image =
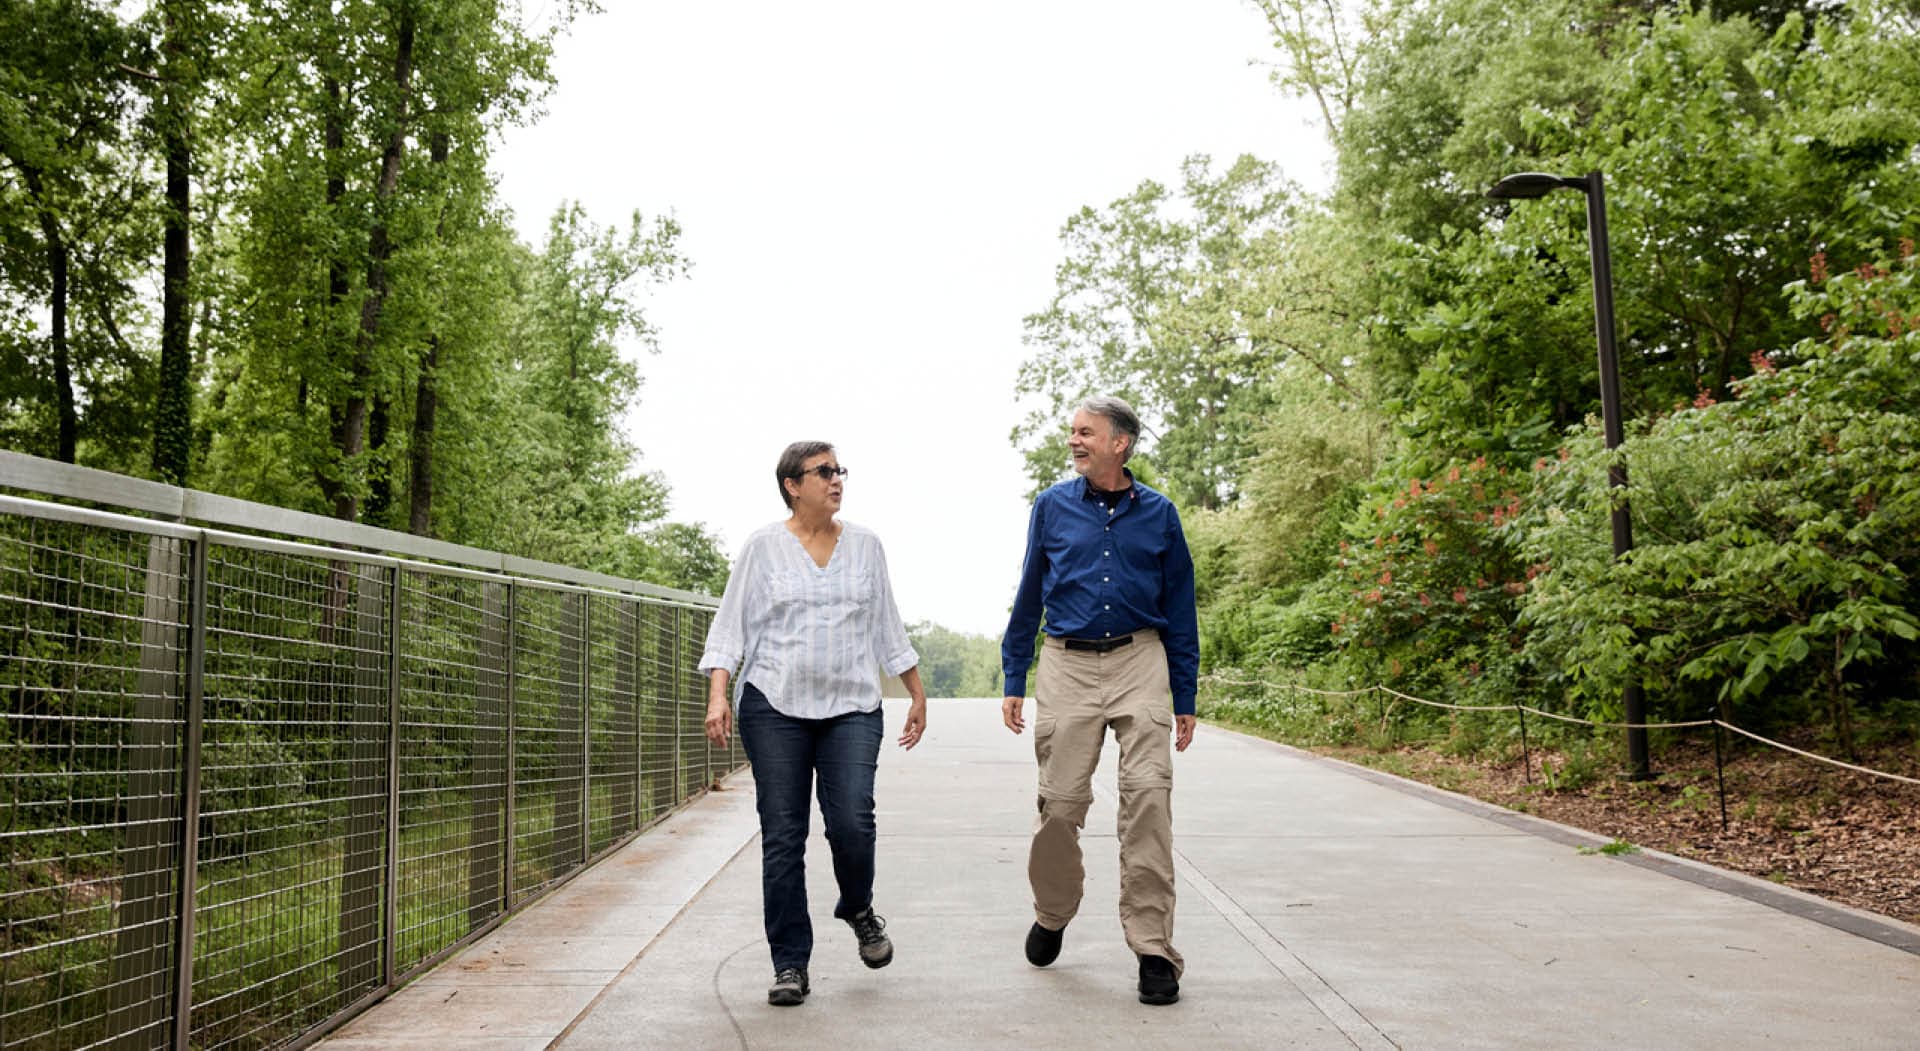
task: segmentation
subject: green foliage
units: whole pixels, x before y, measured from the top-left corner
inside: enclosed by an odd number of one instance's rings
[[[921,622],[908,626],[908,635],[920,659],[919,670],[923,686],[929,697],[1000,697],[1003,691],[1000,657],[1000,641],[998,637],[960,633],[931,622]]]
[[[1458,691],[1471,695],[1487,688],[1480,680],[1490,667],[1505,667],[1519,641],[1509,633],[1518,595],[1526,589],[1526,576],[1501,533],[1507,523],[1521,512],[1520,481],[1504,467],[1477,460],[1440,466],[1430,476],[1395,479],[1393,489],[1376,484],[1350,518],[1331,577],[1345,598],[1329,628],[1344,667],[1363,681],[1387,683],[1407,692]]]
[[[1778,355],[1756,355],[1754,375],[1736,385],[1734,401],[1701,403],[1657,421],[1621,449],[1631,469],[1636,545],[1630,561],[1616,565],[1598,543],[1607,506],[1602,477],[1608,457],[1589,439],[1574,441],[1569,462],[1542,465],[1536,501],[1521,525],[1526,558],[1547,567],[1525,609],[1531,658],[1594,711],[1631,676],[1646,681],[1657,712],[1696,717],[1708,702],[1757,725],[1820,718],[1843,748],[1853,749],[1853,709],[1912,697],[1920,602],[1911,582],[1920,568],[1920,342],[1913,329],[1920,302],[1911,257],[1792,288],[1796,312],[1828,330]]]
[[[1022,365],[1017,391],[1045,402],[1012,435],[1025,451],[1036,490],[1058,479],[1066,462],[1062,430],[1073,405],[1090,394],[1115,393],[1130,400],[1155,438],[1151,456],[1169,495],[1184,507],[1217,508],[1237,499],[1272,390],[1266,382],[1280,363],[1296,359],[1340,385],[1347,382],[1342,357],[1303,329],[1298,317],[1326,311],[1321,282],[1294,247],[1295,193],[1272,164],[1244,155],[1216,177],[1206,156],[1187,159],[1178,194],[1151,180],[1103,209],[1087,208],[1068,220],[1060,235],[1067,254],[1056,273],[1057,291],[1047,310],[1027,317],[1026,342],[1038,352]]]

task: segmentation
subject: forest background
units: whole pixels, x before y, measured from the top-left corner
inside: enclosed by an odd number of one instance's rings
[[[1757,728],[1806,730],[1849,754],[1876,740],[1912,741],[1920,710],[1916,673],[1915,288],[1920,7],[1906,0],[1700,4],[1564,0],[1514,7],[1479,0],[1257,1],[1270,27],[1278,88],[1312,100],[1339,160],[1332,191],[1308,195],[1259,158],[1190,158],[1178,186],[1154,183],[1066,220],[1056,297],[1026,321],[1031,355],[1013,392],[1038,408],[1015,434],[1037,487],[1061,475],[1062,411],[1092,390],[1130,396],[1151,427],[1140,473],[1181,503],[1200,571],[1205,662],[1324,687],[1374,683],[1466,703],[1530,703],[1582,717],[1617,720],[1620,687],[1643,680],[1655,719],[1718,713]],[[640,383],[622,341],[651,346],[644,290],[685,270],[673,221],[636,214],[606,223],[566,205],[533,247],[504,223],[486,167],[492,132],[527,115],[551,84],[551,45],[590,4],[551,4],[538,31],[490,4],[156,1],[135,15],[106,4],[41,0],[0,11],[0,444],[21,451],[682,587],[717,591],[727,567],[712,533],[665,519],[667,481],[640,469],[616,422]],[[1610,558],[1584,211],[1575,193],[1506,204],[1484,196],[1502,174],[1603,171],[1608,183],[1636,553]],[[955,667],[951,693],[989,693],[991,640],[916,626],[929,667]],[[1348,723],[1268,699],[1259,717],[1313,734]]]

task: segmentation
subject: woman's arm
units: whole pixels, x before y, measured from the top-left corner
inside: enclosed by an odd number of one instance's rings
[[[714,668],[709,673],[709,701],[704,723],[707,738],[715,747],[726,748],[730,734],[732,713],[728,695],[729,670],[725,668]]]
[[[912,698],[904,727],[898,742],[902,748],[911,749],[920,741],[926,727],[926,696],[917,665],[900,674],[900,679]]]

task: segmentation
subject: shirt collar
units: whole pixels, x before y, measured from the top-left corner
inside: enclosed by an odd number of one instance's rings
[[[1093,500],[1098,499],[1095,493],[1107,491],[1098,490],[1090,484],[1085,475],[1076,476],[1080,500]],[[1130,470],[1123,467],[1123,472],[1126,477],[1127,485],[1124,491],[1129,502],[1137,499],[1138,487]]]

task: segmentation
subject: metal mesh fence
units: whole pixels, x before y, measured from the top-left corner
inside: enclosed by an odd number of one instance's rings
[[[589,854],[597,854],[637,827],[635,802],[638,788],[639,756],[638,705],[633,691],[637,657],[637,621],[634,608],[602,595],[589,596],[590,652],[592,657],[589,675],[590,748]]]
[[[495,919],[504,911],[507,701],[507,586],[503,582],[419,572],[410,568],[402,574],[401,686],[397,965],[406,972]]]
[[[382,566],[223,547],[209,549],[201,802],[191,1034],[195,1047],[268,1047],[285,1042],[377,988],[383,979],[380,954],[389,690],[386,682],[390,573]]]
[[[0,1047],[57,1048],[169,1046],[175,939],[175,862],[179,855],[180,675],[184,638],[185,585],[180,540],[3,516],[0,528],[0,688],[7,695],[7,719],[0,733],[0,778],[6,785],[0,833],[6,845],[5,868],[0,873]]]
[[[303,1042],[378,998],[701,789],[734,765],[735,751],[709,753],[700,728],[704,696],[695,667],[710,611],[664,600],[210,531],[0,496],[0,779],[7,786],[0,812],[0,1049],[275,1048]]]

